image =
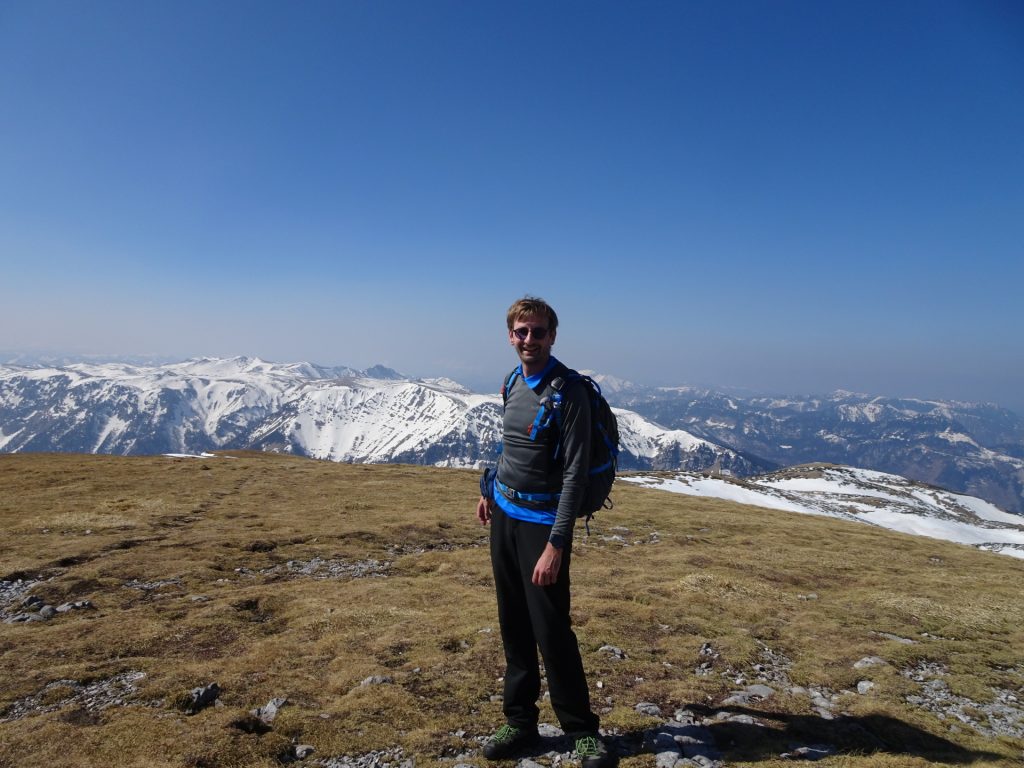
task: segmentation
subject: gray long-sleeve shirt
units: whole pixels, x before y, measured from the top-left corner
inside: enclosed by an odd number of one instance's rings
[[[561,391],[562,401],[561,436],[555,421],[531,440],[529,430],[539,412],[541,397],[548,393],[551,380],[560,376],[565,378],[570,369],[556,360],[555,364],[534,390],[518,375],[507,395],[503,424],[503,447],[498,466],[498,481],[522,493],[540,494],[561,492],[551,534],[571,540],[576,517],[584,496],[588,470],[591,431],[589,402],[584,387],[575,381],[565,383]],[[555,458],[555,448],[560,436],[559,456]]]

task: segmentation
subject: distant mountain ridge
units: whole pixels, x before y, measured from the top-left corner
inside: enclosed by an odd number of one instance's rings
[[[1024,513],[1024,418],[994,404],[879,397],[842,391],[823,396],[787,397],[741,396],[696,387],[652,388],[620,385],[612,388],[608,399],[668,428],[683,429],[698,436],[784,466],[816,462],[826,462],[892,473],[982,498],[1014,513]]]
[[[59,366],[0,366],[0,452],[45,451],[119,454],[194,453],[219,449],[259,449],[352,463],[408,463],[467,467],[495,460],[500,439],[500,397],[476,394],[447,379],[414,380],[381,365],[362,371],[346,367],[324,367],[306,363],[279,364],[248,357],[198,359],[166,365],[147,365],[82,363]],[[741,475],[767,471],[775,466],[678,429],[667,430],[634,413],[619,411],[623,449],[619,465],[625,469],[715,469]]]
[[[258,449],[351,463],[409,463],[464,467],[494,461],[499,443],[500,398],[477,394],[449,379],[412,379],[381,365],[365,370],[308,363],[274,363],[251,357],[203,358],[168,364],[101,363],[93,362],[52,365],[0,365],[0,452],[43,451],[122,454],[195,453],[220,449]],[[700,387],[649,388],[594,373],[618,413],[621,429],[620,469],[710,471],[740,477],[757,475],[790,465],[823,462],[887,472],[981,498],[1011,512],[1024,514],[1024,419],[994,405],[875,397],[841,391],[822,397],[738,396]]]

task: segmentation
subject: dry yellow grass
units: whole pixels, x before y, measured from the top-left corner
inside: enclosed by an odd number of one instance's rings
[[[237,458],[186,459],[51,455],[0,455],[0,581],[38,581],[27,592],[53,604],[90,599],[95,609],[70,611],[45,622],[0,624],[0,766],[275,766],[293,743],[311,744],[320,759],[399,747],[419,765],[446,764],[499,724],[502,662],[484,530],[474,520],[476,473],[405,466],[351,466],[260,454],[236,454]],[[1018,766],[1024,751],[1023,740],[983,734],[906,702],[921,686],[901,672],[923,664],[941,665],[951,693],[985,706],[1002,689],[1024,698],[1024,562],[964,547],[853,524],[680,496],[619,484],[614,511],[603,512],[574,550],[574,619],[602,723],[633,744],[656,720],[633,709],[641,701],[657,703],[667,717],[680,706],[702,715],[749,710],[764,726],[724,721],[710,727],[728,765],[775,766],[792,743],[834,743],[841,752],[821,763],[828,766],[916,766],[976,762]],[[736,686],[724,671],[754,679],[768,653],[795,685],[840,692],[871,678],[872,692],[840,696],[835,722],[816,715],[807,697],[784,692],[742,708],[721,706]],[[188,716],[176,706],[192,688],[216,681],[222,688],[219,705]],[[290,700],[267,733],[248,733],[246,713],[276,696]],[[116,706],[88,700],[86,686],[114,685],[131,674]],[[716,652],[709,675],[695,675],[705,642]],[[642,751],[623,760],[623,766],[654,766],[654,755]],[[880,655],[888,664],[856,671],[854,661]],[[600,650],[607,643],[626,651],[622,660]],[[388,682],[361,686],[372,675]],[[477,754],[462,761],[484,765]]]

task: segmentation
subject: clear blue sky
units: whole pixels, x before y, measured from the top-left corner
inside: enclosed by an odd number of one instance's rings
[[[563,317],[556,353],[570,364],[648,383],[738,386],[761,391],[807,393],[843,388],[880,394],[994,400],[1024,412],[1024,8],[1021,2],[557,2],[41,2],[0,5],[0,350],[178,356],[250,354],[273,360],[366,366],[380,361],[414,376],[449,375],[474,385],[497,381],[515,362],[504,333],[504,310],[527,291],[548,298]]]

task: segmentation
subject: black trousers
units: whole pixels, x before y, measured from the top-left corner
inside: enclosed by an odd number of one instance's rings
[[[577,639],[571,628],[569,568],[571,557],[571,544],[564,547],[560,573],[555,584],[544,587],[533,586],[531,579],[534,568],[548,541],[551,526],[515,520],[495,506],[491,523],[491,556],[497,595],[498,612],[506,662],[504,689],[504,713],[509,723],[521,727],[535,727],[540,713],[537,705],[541,682],[537,651],[538,645],[543,656],[552,705],[563,730],[568,734],[597,732],[600,720],[590,709],[589,693]]]

